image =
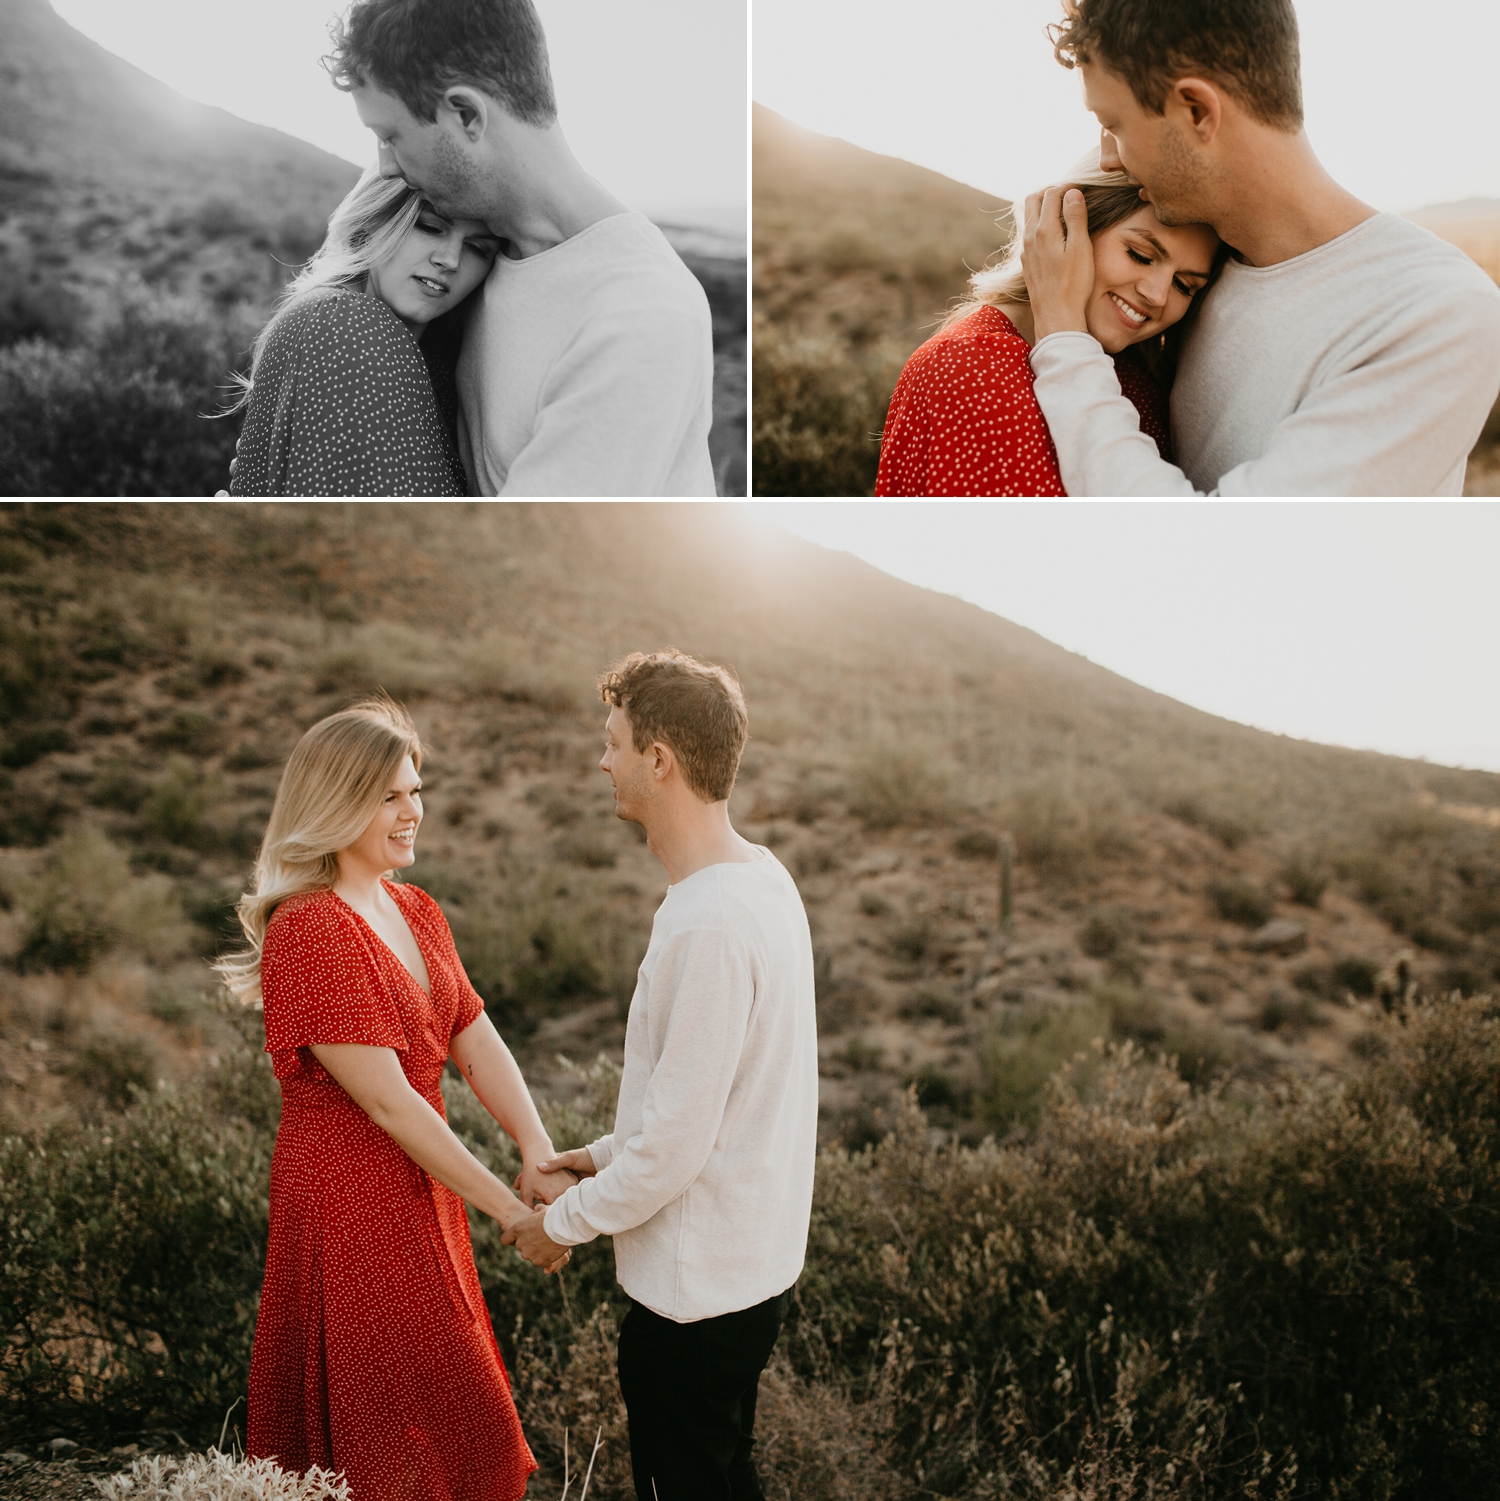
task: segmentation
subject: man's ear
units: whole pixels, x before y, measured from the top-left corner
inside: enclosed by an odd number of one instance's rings
[[[675,763],[675,754],[669,746],[662,742],[653,742],[651,749],[652,765],[651,770],[655,780],[662,781],[669,775]]]
[[[1221,87],[1207,80],[1200,78],[1184,78],[1176,81],[1169,92],[1166,101],[1167,110],[1176,113],[1180,121],[1206,146],[1213,140],[1223,122],[1226,100]]]
[[[484,135],[490,123],[491,102],[480,91],[467,86],[457,85],[445,91],[440,107],[453,116],[459,128],[471,142],[477,143]]]

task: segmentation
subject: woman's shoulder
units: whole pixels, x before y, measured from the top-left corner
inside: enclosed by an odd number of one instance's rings
[[[420,365],[419,349],[394,313],[380,298],[348,290],[326,289],[305,294],[289,305],[278,318],[268,339],[268,353],[273,346],[342,348],[363,352],[374,350],[387,351]]]
[[[992,306],[981,306],[930,338],[914,352],[906,367],[913,372],[967,369],[977,371],[999,367],[1029,370],[1030,347],[1001,310]]]
[[[417,920],[447,929],[447,921],[438,902],[422,888],[413,884],[386,879],[383,883],[386,889],[402,909],[408,921]]]
[[[324,888],[291,896],[277,905],[267,925],[264,942],[264,951],[273,951],[284,946],[309,941],[327,942],[351,930],[353,914],[347,906],[331,889]]]

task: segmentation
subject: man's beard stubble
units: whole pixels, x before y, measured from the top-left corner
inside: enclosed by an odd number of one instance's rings
[[[1150,181],[1145,184],[1157,218],[1163,226],[1176,227],[1205,222],[1202,202],[1210,178],[1202,164],[1177,131],[1168,128],[1163,133]]]

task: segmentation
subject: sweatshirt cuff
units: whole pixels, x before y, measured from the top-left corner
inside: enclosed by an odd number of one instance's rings
[[[602,1171],[610,1165],[614,1158],[614,1150],[613,1133],[609,1133],[589,1145],[587,1149],[593,1161],[596,1172]]]
[[[1066,330],[1049,335],[1038,342],[1031,351],[1030,362],[1034,373],[1039,376],[1096,356],[1109,361],[1108,356],[1093,335],[1077,330]]]
[[[575,1246],[597,1239],[598,1232],[588,1225],[577,1211],[580,1203],[580,1185],[574,1184],[548,1208],[544,1216],[543,1227],[549,1238],[558,1245]]]

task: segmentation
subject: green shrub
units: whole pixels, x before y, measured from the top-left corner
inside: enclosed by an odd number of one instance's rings
[[[1169,801],[1163,808],[1166,813],[1182,822],[1201,829],[1217,838],[1229,849],[1237,849],[1257,832],[1256,820],[1245,811],[1221,806],[1194,794],[1183,794]]]
[[[757,322],[753,344],[752,474],[756,496],[873,496],[879,460],[879,440],[902,360],[886,355],[865,353],[836,338],[797,337],[764,320]]]
[[[1232,879],[1211,884],[1208,893],[1219,916],[1225,920],[1250,928],[1260,927],[1269,921],[1274,909],[1270,898],[1260,887],[1241,879]]]
[[[1088,1054],[1091,1044],[1109,1036],[1112,1022],[1105,1008],[1095,1003],[1056,1005],[1030,1003],[1003,1016],[986,1044],[981,1057],[982,1083],[976,1103],[979,1118],[1000,1131],[1034,1124],[1039,1118],[1052,1075],[1079,1054]]]
[[[1314,1001],[1307,995],[1288,996],[1280,992],[1274,992],[1263,1001],[1256,1018],[1258,1027],[1265,1032],[1276,1032],[1283,1029],[1299,1032],[1324,1021]]]
[[[912,966],[918,965],[927,958],[932,948],[934,936],[930,919],[919,915],[892,928],[887,935],[886,941],[888,949],[892,956],[904,964]]]
[[[229,375],[251,342],[254,330],[237,316],[227,316],[204,305],[142,293],[120,299],[98,332],[65,348],[35,338],[0,351],[0,492],[22,496],[209,495],[226,486],[240,419],[205,420],[205,415],[222,408]]]
[[[1359,997],[1374,996],[1380,967],[1375,961],[1354,957],[1346,957],[1335,962],[1332,969],[1332,977],[1335,985],[1341,991],[1346,990]]]
[[[1134,925],[1128,914],[1115,909],[1095,909],[1079,934],[1080,947],[1087,956],[1104,959],[1116,955],[1134,937]]]
[[[16,962],[21,971],[60,970],[87,971],[100,955],[119,945],[158,960],[167,960],[182,952],[187,935],[180,908],[168,882],[158,875],[133,876],[126,855],[97,830],[84,828],[53,845],[37,875],[16,885],[23,918],[22,939]]]
[[[1412,1501],[1435,1495],[1487,1494],[1494,1486],[1492,1391],[1500,1377],[1500,1108],[1500,1025],[1491,1002],[1439,1002],[1379,1029],[1387,1051],[1343,1089],[1312,1080],[1234,1099],[1194,1090],[1126,1046],[1064,1076],[1026,1146],[963,1148],[933,1137],[917,1113],[874,1150],[821,1158],[808,1268],[801,1283],[791,1348],[810,1370],[823,1358],[889,1413],[891,1445],[930,1494],[989,1496],[1327,1496]],[[1083,1491],[1077,1482],[1111,1431],[1117,1488]]]
[[[118,1111],[130,1104],[135,1093],[153,1088],[157,1077],[156,1056],[144,1039],[134,1036],[96,1035],[85,1044],[69,1067],[67,1074],[82,1093],[87,1104]]]

